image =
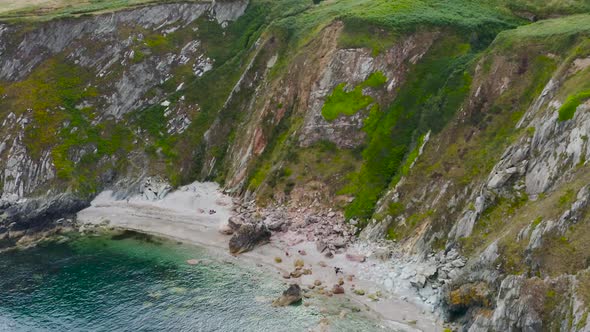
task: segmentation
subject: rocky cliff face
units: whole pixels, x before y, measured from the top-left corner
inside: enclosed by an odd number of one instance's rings
[[[235,195],[277,211],[286,206],[309,217],[337,210],[363,240],[358,250],[394,250],[393,259],[368,274],[389,289],[409,288],[426,303],[470,331],[585,330],[588,311],[588,198],[589,64],[587,14],[561,17],[532,24],[522,20],[521,6],[475,7],[460,1],[417,5],[411,13],[375,2],[372,11],[355,2],[312,4],[226,1],[162,4],[105,14],[38,22],[0,24],[0,128],[1,240],[11,245],[28,232],[54,227],[54,221],[81,208],[99,191],[108,187],[124,193],[140,189],[148,195],[162,195],[173,186],[196,179],[216,179]],[[145,185],[147,176],[164,179]],[[538,10],[539,18],[547,17],[549,9]],[[552,11],[569,14],[575,7]]]
[[[139,179],[149,174],[153,159],[145,153],[145,147],[153,144],[154,138],[178,136],[188,129],[201,107],[196,103],[184,103],[184,96],[175,96],[176,102],[168,101],[169,96],[182,90],[184,75],[201,77],[216,65],[208,53],[207,37],[199,38],[198,27],[213,25],[221,32],[231,22],[243,15],[248,3],[244,1],[213,3],[183,3],[147,6],[136,9],[95,16],[50,21],[46,23],[28,23],[6,24],[0,26],[0,81],[2,97],[2,141],[0,145],[0,180],[3,204],[12,208],[5,210],[4,229],[31,228],[26,216],[16,217],[12,211],[20,211],[26,214],[28,203],[20,201],[25,197],[46,196],[48,211],[59,198],[55,193],[68,192],[80,202],[69,204],[69,199],[56,205],[65,204],[64,212],[75,212],[101,187],[122,179]],[[139,112],[154,106],[159,107],[149,120]],[[154,153],[161,156],[163,147],[158,146]],[[162,121],[155,126],[148,124],[150,120]],[[17,225],[20,219],[29,226]],[[48,218],[54,212],[49,212],[43,216]],[[32,223],[39,218],[30,217]]]

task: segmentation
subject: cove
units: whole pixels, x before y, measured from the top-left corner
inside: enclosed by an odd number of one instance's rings
[[[0,253],[0,331],[299,331],[316,330],[321,322],[329,321],[329,331],[372,331],[385,329],[352,305],[336,299],[309,299],[311,305],[290,306],[285,308],[274,308],[269,303],[285,289],[285,284],[265,270],[254,265],[219,257],[204,248],[133,232],[82,236],[76,234],[57,240],[47,241],[31,248]],[[190,258],[200,262],[195,265],[186,264]],[[338,315],[344,310],[348,313],[344,318]]]

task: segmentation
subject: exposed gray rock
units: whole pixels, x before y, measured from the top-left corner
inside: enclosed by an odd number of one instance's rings
[[[465,237],[471,235],[475,222],[479,215],[476,211],[469,209],[463,213],[463,215],[459,221],[453,225],[453,227],[449,233],[449,238],[457,240],[460,238]]]
[[[144,199],[151,201],[161,200],[171,191],[172,187],[169,183],[162,179],[158,177],[152,178],[147,178],[143,183],[140,188],[140,193]]]
[[[553,232],[557,232],[557,234],[565,234],[565,233],[571,225],[577,223],[582,216],[590,201],[590,186],[584,186],[577,192],[576,201],[572,204],[568,210],[564,211],[558,220],[544,220],[535,225],[531,223],[519,233],[519,238],[523,241],[528,235],[527,253],[542,246],[543,242],[543,236],[548,233]]]
[[[120,121],[126,113],[160,102],[160,91],[148,99],[145,92],[169,79],[173,68],[181,65],[191,65],[201,75],[212,68],[213,61],[205,56],[205,52],[199,40],[191,41],[180,49],[171,48],[167,54],[152,54],[146,51],[145,58],[137,63],[133,61],[136,45],[144,40],[143,32],[133,32],[130,37],[120,33],[122,27],[139,27],[139,29],[164,35],[189,25],[206,14],[221,24],[235,20],[243,14],[248,4],[247,0],[232,1],[173,3],[143,6],[106,14],[45,22],[23,28],[21,24],[0,25],[0,80],[11,82],[24,79],[39,65],[52,57],[63,56],[68,62],[82,67],[87,71],[96,75],[96,81],[89,82],[89,85],[98,84],[110,94],[82,101],[77,108],[94,107],[100,110],[93,120],[95,124],[113,116]],[[33,157],[23,143],[24,133],[30,124],[31,110],[15,110],[16,114],[11,112],[3,119],[0,134],[4,135],[0,145],[0,153],[6,154],[0,160],[0,181],[2,185],[1,196],[5,199],[12,196],[25,197],[57,178],[51,150],[40,151],[40,155]],[[168,122],[167,130],[171,134],[180,134],[192,123],[189,113],[196,110],[182,103],[182,99],[170,107],[166,115]],[[85,155],[96,153],[97,146],[79,146],[68,150],[70,160],[77,164]],[[118,175],[108,168],[100,178],[100,183],[110,183]],[[154,195],[146,191],[151,200],[166,193],[157,188]],[[104,158],[98,164],[115,162]],[[64,128],[70,126],[69,122],[64,122]]]
[[[49,22],[46,27],[29,32],[18,45],[10,44],[6,38],[0,39],[0,50],[5,50],[3,56],[0,60],[0,79],[9,80],[21,79],[48,56],[54,55],[63,51],[82,36],[89,34],[96,40],[110,40],[116,32],[118,26],[126,24],[139,24],[145,29],[162,31],[174,26],[185,26],[191,23],[204,14],[209,13],[220,23],[235,20],[243,14],[249,2],[245,0],[238,0],[229,2],[223,1],[208,3],[181,3],[147,6],[136,9],[116,12],[111,14],[100,15],[67,21],[57,21]],[[0,38],[19,28],[17,26],[4,26]]]
[[[426,278],[424,275],[420,274],[415,276],[411,279],[410,280],[410,284],[415,287],[420,289],[424,287],[426,283]]]
[[[4,184],[2,190],[2,197],[5,199],[13,195],[20,198],[31,192],[39,186],[55,177],[55,171],[50,152],[45,150],[39,160],[34,160],[29,154],[24,144],[24,129],[29,122],[27,116],[22,115],[17,118],[14,113],[10,113],[3,122],[2,130],[9,132],[17,132],[11,143],[6,156],[5,161],[4,169],[0,171],[0,178]],[[8,144],[4,142],[4,148]],[[11,139],[10,135],[7,139]]]
[[[543,327],[542,321],[539,313],[535,311],[534,307],[530,302],[536,300],[530,295],[523,295],[521,290],[525,279],[523,276],[509,276],[502,281],[496,304],[496,308],[492,317],[487,323],[489,323],[491,330],[498,331],[529,331],[527,332],[541,331]]]
[[[524,175],[526,172],[528,162],[527,158],[530,150],[530,146],[526,137],[517,145],[511,146],[505,151],[500,162],[496,164],[489,178],[487,185],[488,189],[499,189],[505,186],[509,180],[515,178],[515,177]]]
[[[548,111],[545,115],[534,119],[530,124],[536,128],[532,141],[531,148],[535,153],[531,154],[525,180],[527,192],[532,196],[546,191],[554,185],[558,179],[562,179],[579,164],[581,160],[587,160],[590,155],[585,139],[590,131],[590,114],[586,112],[588,108],[587,104],[580,105],[574,116],[574,119],[562,122],[558,121],[558,114],[557,110],[560,105],[552,102],[548,107]]]

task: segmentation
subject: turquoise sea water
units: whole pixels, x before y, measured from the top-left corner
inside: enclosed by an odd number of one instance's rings
[[[384,330],[361,313],[351,313],[340,319],[337,314],[347,305],[332,299],[310,299],[314,304],[308,307],[302,305],[276,309],[269,304],[287,287],[269,272],[258,267],[215,256],[205,249],[132,233],[127,236],[106,236],[79,237],[63,242],[48,242],[27,250],[11,251],[0,254],[0,331],[305,331],[316,326],[322,318],[329,320],[333,331],[363,331]],[[186,264],[187,259],[197,259],[202,262],[197,265]]]

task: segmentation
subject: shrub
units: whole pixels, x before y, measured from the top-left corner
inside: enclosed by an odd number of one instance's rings
[[[577,107],[582,103],[590,98],[590,90],[586,90],[588,91],[583,91],[573,95],[569,96],[559,110],[559,114],[558,119],[560,121],[564,121],[572,119],[575,114]]]
[[[378,71],[373,73],[363,82],[355,87],[350,91],[345,91],[346,83],[339,84],[334,90],[331,95],[327,97],[322,108],[322,116],[328,121],[333,121],[341,115],[351,116],[364,109],[370,105],[374,101],[372,97],[363,94],[363,89],[367,87],[372,88],[377,88],[386,83],[387,79],[383,73]]]

